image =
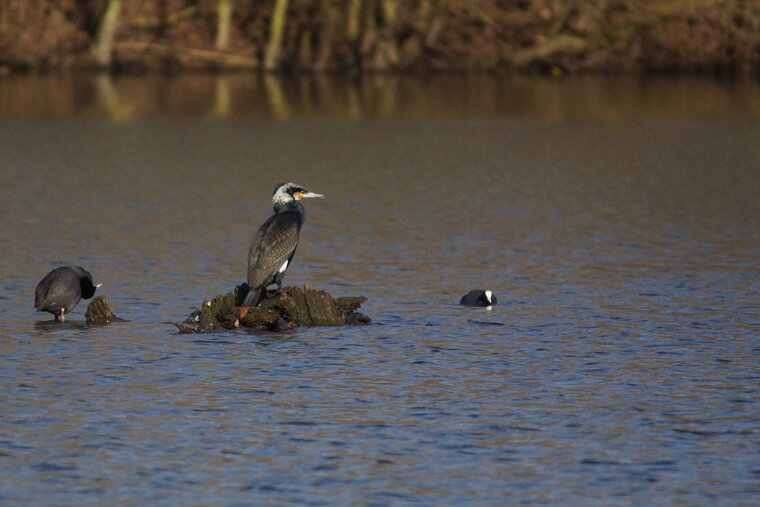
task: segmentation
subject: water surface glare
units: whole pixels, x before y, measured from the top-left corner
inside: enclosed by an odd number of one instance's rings
[[[192,77],[169,95],[163,81],[72,82],[55,92],[44,78],[27,78],[26,87],[50,94],[51,108],[10,105],[22,87],[17,76],[0,82],[0,485],[2,504],[311,505],[503,505],[508,503],[750,505],[760,496],[760,308],[760,124],[757,113],[737,106],[735,84],[677,82],[614,87],[602,78],[535,85],[457,77],[402,82],[392,100],[376,90],[329,82],[313,94],[263,82],[267,108],[241,90],[226,97],[227,114],[210,115],[192,99]],[[204,299],[226,291],[244,279],[247,247],[255,229],[270,214],[273,184],[289,179],[328,197],[309,201],[301,243],[285,282],[326,289],[335,295],[366,295],[369,327],[297,329],[283,334],[234,332],[180,336],[170,323],[181,320]],[[32,309],[34,286],[50,269],[61,264],[85,265],[123,322],[99,328],[84,325],[85,301],[61,325]],[[492,309],[459,307],[459,297],[474,288],[491,288],[500,300]],[[98,100],[82,98],[105,86],[117,88],[119,105]],[[147,90],[177,107],[152,109],[136,98]],[[740,96],[757,105],[758,85],[744,84]],[[212,79],[199,75],[196,87],[205,104]],[[601,101],[575,102],[586,85]],[[508,93],[530,89],[531,100],[521,102]],[[701,95],[709,96],[709,106],[693,106]],[[677,95],[683,106],[664,106]]]

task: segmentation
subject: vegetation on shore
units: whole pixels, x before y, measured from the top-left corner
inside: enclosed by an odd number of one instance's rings
[[[756,0],[270,0],[6,0],[0,4],[0,65],[7,70],[46,70],[68,68],[97,68],[114,70],[183,69],[221,70],[338,71],[492,70],[552,72],[619,71],[717,71],[758,72],[760,68],[760,2]]]

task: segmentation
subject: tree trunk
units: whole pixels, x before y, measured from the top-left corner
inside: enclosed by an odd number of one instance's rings
[[[336,8],[334,5],[325,3],[323,15],[323,27],[321,35],[319,39],[319,51],[312,67],[317,70],[324,70],[328,65],[330,59],[334,53],[334,44],[336,25],[338,24]]]
[[[104,14],[99,24],[96,37],[95,54],[95,59],[97,64],[103,67],[110,66],[112,57],[113,43],[117,29],[121,8],[121,0],[108,0]]]
[[[360,28],[361,0],[349,0],[348,12],[347,13],[347,30],[346,34],[349,41],[352,43],[356,40],[359,34]]]
[[[232,0],[218,0],[217,15],[217,28],[215,46],[216,50],[226,50],[229,44],[232,10]]]
[[[399,63],[399,55],[397,43],[395,36],[397,15],[397,5],[395,0],[381,0],[381,5],[383,17],[382,35],[378,49],[378,57],[377,61],[381,70],[387,70],[397,68]]]
[[[285,17],[286,12],[288,5],[288,0],[275,0],[273,11],[270,23],[269,38],[266,49],[264,64],[265,70],[274,70],[278,67],[279,63]]]

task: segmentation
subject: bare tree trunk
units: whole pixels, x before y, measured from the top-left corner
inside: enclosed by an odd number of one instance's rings
[[[387,26],[393,27],[396,19],[397,7],[395,0],[382,0],[381,4],[383,15],[384,20]]]
[[[121,8],[121,0],[108,0],[104,14],[99,24],[96,36],[95,51],[95,59],[97,64],[104,67],[110,66],[112,57],[113,43],[117,29]]]
[[[356,39],[358,37],[360,26],[361,0],[349,0],[348,12],[347,13],[347,30],[346,34],[348,39],[353,43]]]
[[[278,67],[282,42],[283,31],[286,11],[288,6],[288,0],[275,0],[272,16],[270,23],[269,38],[267,45],[265,54],[264,67],[267,70],[273,70]]]
[[[366,69],[370,68],[374,69],[376,67],[375,60],[378,37],[378,30],[375,13],[376,9],[376,4],[375,0],[368,0],[363,12],[363,18],[362,23],[363,27],[360,33],[359,50],[359,63],[362,68]]]
[[[232,0],[218,0],[217,15],[217,28],[215,46],[216,50],[226,50],[229,44],[231,22],[232,10]]]
[[[325,3],[323,16],[324,20],[322,32],[319,41],[320,45],[318,54],[313,67],[318,70],[324,70],[328,65],[329,59],[333,56],[335,33],[336,29],[338,12],[335,5]]]
[[[396,0],[381,0],[381,5],[383,17],[382,35],[378,49],[380,58],[377,60],[381,69],[386,70],[397,67],[399,63],[398,47],[395,37],[397,14],[397,7]]]
[[[301,34],[298,44],[298,55],[297,60],[299,68],[310,68],[313,66],[312,37],[312,33],[311,28],[306,28]]]

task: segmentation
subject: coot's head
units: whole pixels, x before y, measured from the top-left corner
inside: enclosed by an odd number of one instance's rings
[[[76,273],[79,278],[81,286],[81,294],[83,299],[89,299],[93,297],[97,288],[99,288],[102,284],[94,285],[91,274],[83,268],[79,266],[72,268]]]

